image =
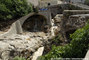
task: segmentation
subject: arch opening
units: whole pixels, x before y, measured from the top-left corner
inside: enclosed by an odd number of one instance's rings
[[[47,24],[47,20],[45,16],[39,14],[35,14],[31,16],[26,20],[25,21],[22,26],[22,27],[24,31],[35,32],[45,32],[46,31],[45,27]]]

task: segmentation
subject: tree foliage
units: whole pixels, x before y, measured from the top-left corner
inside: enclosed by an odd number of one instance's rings
[[[85,0],[85,4],[89,5],[89,0]]]
[[[17,56],[12,59],[14,60],[30,60],[30,58],[26,59],[27,58],[23,57],[19,56],[21,57]]]
[[[16,60],[27,60],[23,57],[19,57],[17,56],[13,59]]]
[[[53,46],[52,50],[47,54],[43,56],[42,56],[37,60],[51,60],[51,58],[84,58],[89,46],[89,24],[86,25],[86,26],[80,29],[79,29],[72,34],[71,33],[70,38],[72,38],[71,42],[68,44],[64,46],[56,46],[58,47],[54,46]]]
[[[0,20],[6,20],[15,19],[25,15],[33,11],[31,3],[30,5],[28,5],[26,0],[0,0]]]

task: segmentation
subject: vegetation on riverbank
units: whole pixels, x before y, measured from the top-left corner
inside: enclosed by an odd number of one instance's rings
[[[43,56],[42,56],[37,60],[50,60],[52,58],[84,58],[89,46],[89,22],[86,26],[80,29],[79,29],[72,34],[70,36],[71,40],[72,39],[70,43],[64,46],[53,46],[51,51],[47,54]]]

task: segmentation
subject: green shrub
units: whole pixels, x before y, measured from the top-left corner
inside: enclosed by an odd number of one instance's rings
[[[89,46],[89,24],[86,25],[86,26],[80,29],[79,29],[72,34],[71,33],[70,38],[72,38],[72,41],[70,42],[71,43],[64,46],[56,46],[58,47],[54,46],[51,51],[47,54],[43,56],[42,56],[37,60],[50,60],[52,58],[84,58]]]
[[[3,1],[5,0],[0,0],[0,20],[6,20],[15,19],[25,15],[33,11],[31,3],[29,6],[26,0],[7,0]]]
[[[17,56],[12,59],[14,60],[30,60],[30,58],[27,58],[27,59],[23,57],[19,56],[21,57]]]
[[[53,45],[57,45],[55,46],[59,45],[61,45],[59,44],[63,42],[60,40],[61,36],[59,33],[58,35],[51,39],[51,44]]]
[[[17,56],[13,59],[16,60],[27,60],[23,57],[19,57]]]
[[[85,4],[88,5],[89,5],[89,0],[85,0]]]

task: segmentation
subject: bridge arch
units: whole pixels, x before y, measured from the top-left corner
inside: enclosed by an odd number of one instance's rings
[[[6,33],[0,35],[0,37],[5,37],[5,36],[9,36],[13,34],[22,34],[26,29],[24,29],[24,25],[26,23],[27,19],[31,18],[32,16],[37,15],[37,16],[41,16],[44,20],[41,20],[47,22],[45,24],[40,24],[40,26],[43,26],[43,28],[40,27],[41,29],[38,30],[43,32],[45,27],[44,25],[46,25],[46,28],[48,25],[51,25],[50,21],[51,22],[51,13],[49,13],[49,11],[46,12],[44,11],[43,12],[39,12],[39,13],[30,13],[28,15],[22,17],[12,24],[10,28]],[[31,31],[30,29],[26,30],[29,31],[29,30]],[[29,24],[28,26],[31,25]],[[46,32],[47,32],[47,29]],[[47,25],[46,24],[47,23]]]
[[[45,27],[47,24],[47,19],[44,15],[37,13],[35,13],[31,15],[23,22],[22,27],[24,31],[37,32],[41,31],[45,31]]]

